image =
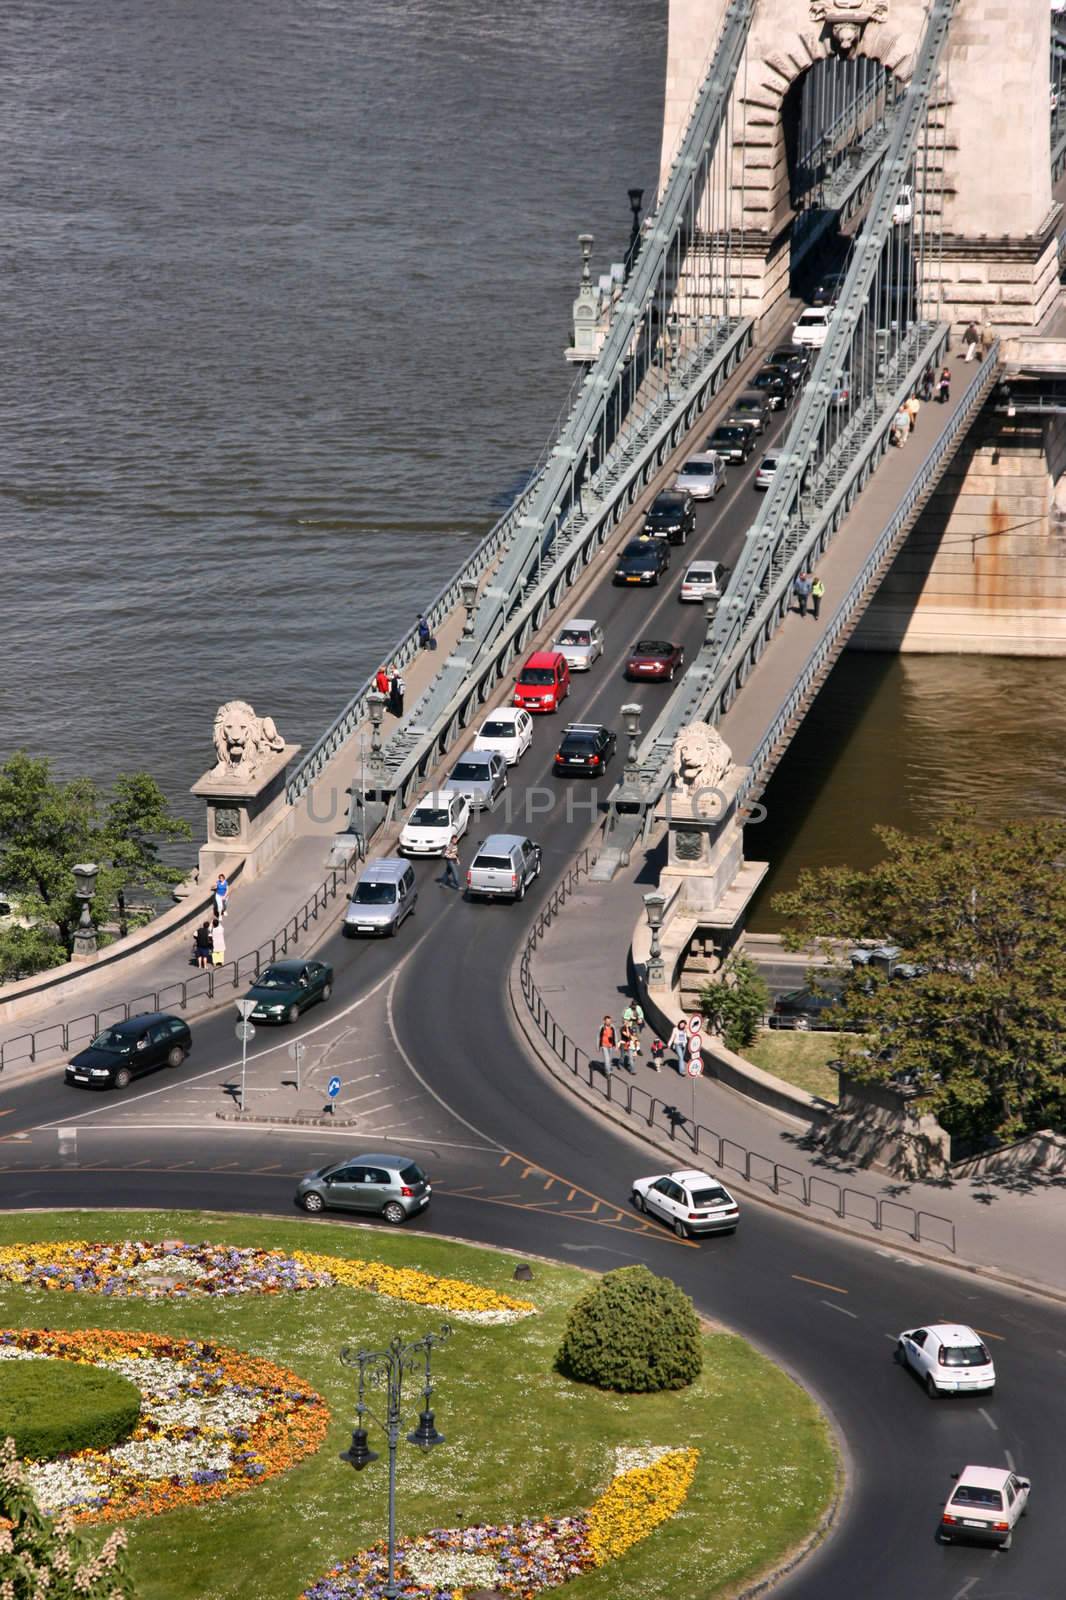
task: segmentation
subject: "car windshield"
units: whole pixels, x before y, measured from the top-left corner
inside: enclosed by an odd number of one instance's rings
[[[714,573],[712,569],[703,567],[691,567],[686,576],[686,582],[691,582],[695,583],[712,581],[714,577]]]
[[[130,1042],[116,1029],[111,1028],[101,1031],[91,1042],[91,1048],[106,1050],[114,1050],[121,1049]]]
[[[488,778],[490,774],[490,762],[473,759],[466,759],[457,763],[452,772],[452,777],[456,779],[472,779],[483,780]]]
[[[255,987],[271,989],[286,989],[292,987],[295,980],[294,974],[274,968],[269,968],[256,980]]]
[[[497,870],[510,872],[512,868],[510,857],[485,854],[478,856],[474,861],[472,870],[483,869]]]
[[[480,732],[483,737],[494,738],[509,738],[514,736],[516,731],[515,724],[509,721],[487,721]]]
[[[631,563],[640,564],[654,563],[656,559],[654,548],[646,545],[630,545],[623,553],[622,559]]]
[[[368,905],[383,905],[395,903],[396,889],[394,884],[379,882],[363,882],[358,884],[352,898],[353,904]]]
[[[776,470],[777,464],[777,458],[771,457],[766,457],[762,462],[760,470],[766,472],[772,472]]]
[[[692,1189],[691,1196],[693,1204],[698,1207],[710,1206],[729,1201],[729,1196],[721,1186],[713,1185],[702,1188]]]
[[[742,398],[735,403],[735,410],[741,413],[756,411],[761,410],[761,401],[755,398],[749,399]]]
[[[413,1163],[402,1169],[399,1174],[401,1181],[406,1184],[411,1185],[421,1183],[425,1181],[425,1175],[421,1168]]]
[[[657,656],[671,654],[674,647],[669,642],[647,639],[639,641],[635,646],[632,653],[636,654]]]
[[[557,641],[559,645],[586,646],[592,642],[589,632],[585,630],[567,629],[561,632]]]
[[[989,1364],[991,1358],[988,1351],[981,1345],[943,1347],[941,1351],[941,1364],[952,1367],[969,1367]]]
[[[716,464],[712,462],[691,461],[684,467],[683,472],[691,476],[713,475],[716,471]]]
[[[826,322],[826,318],[823,313],[815,311],[804,313],[801,317],[799,323],[800,327],[819,326],[824,326]]]
[[[413,812],[410,821],[415,825],[425,827],[443,827],[448,825],[450,820],[449,812],[442,808],[420,807]]]
[[[992,1510],[1002,1510],[1002,1493],[993,1489],[971,1485],[959,1484],[952,1497],[952,1504],[971,1506]]]
[[[714,438],[731,441],[743,434],[744,430],[738,426],[725,426],[716,430]]]
[[[551,668],[534,668],[526,667],[522,672],[518,681],[524,685],[551,686],[554,681],[554,674]]]

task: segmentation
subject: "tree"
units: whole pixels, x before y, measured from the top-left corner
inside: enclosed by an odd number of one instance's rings
[[[682,1388],[693,1382],[702,1369],[702,1345],[699,1323],[690,1298],[671,1280],[655,1276],[643,1264],[607,1272],[571,1309],[557,1357],[558,1370],[575,1380],[624,1393],[640,1393]]]
[[[132,1600],[133,1594],[125,1558],[126,1535],[123,1529],[114,1530],[97,1551],[75,1531],[73,1516],[67,1513],[54,1520],[41,1513],[16,1453],[14,1441],[8,1438],[0,1448],[0,1594],[7,1600],[107,1600]]]
[[[714,1030],[721,1034],[727,1047],[736,1051],[742,1050],[753,1041],[760,1023],[769,1009],[770,999],[767,984],[752,960],[744,955],[734,955],[725,964],[718,980],[705,986],[700,996],[701,1009]]]
[[[126,894],[133,888],[156,896],[181,879],[183,873],[160,862],[156,840],[190,837],[188,823],[170,816],[167,803],[155,780],[143,773],[118,777],[112,797],[105,810],[95,783],[83,777],[62,783],[52,777],[50,762],[19,751],[0,766],[0,887],[15,900],[22,919],[32,925],[0,929],[0,980],[39,971],[69,957],[80,912],[72,869],[75,863],[94,860],[100,868],[91,912],[97,925],[107,920],[117,904],[122,932],[127,929]]]
[[[884,860],[868,871],[840,868],[803,872],[795,890],[775,897],[773,908],[787,919],[786,941],[792,949],[813,946],[837,965],[844,987],[840,1023],[862,1035],[844,1047],[840,1061],[846,1073],[861,1081],[884,1082],[903,1075],[928,1096],[931,1107],[951,1133],[972,1137],[993,1134],[1005,1140],[1049,1126],[1063,1129],[1066,1104],[1066,825],[1056,822],[1010,823],[994,831],[979,827],[974,811],[960,809],[921,839],[887,827],[876,830],[885,850]],[[858,940],[872,937],[894,944],[917,971],[906,979],[890,978],[867,967],[844,967],[844,951]]]

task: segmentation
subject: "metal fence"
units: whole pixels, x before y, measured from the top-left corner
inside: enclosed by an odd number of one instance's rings
[[[265,966],[285,956],[334,901],[358,870],[359,862],[332,870],[301,908],[277,932],[253,950],[226,963],[92,1012],[19,1035],[0,1043],[0,1070],[17,1061],[34,1061],[81,1048],[105,1027],[146,1012],[179,1010],[193,1016],[208,1010],[221,994],[250,985]]]
[[[558,1061],[593,1093],[647,1129],[666,1134],[686,1157],[698,1157],[737,1174],[747,1183],[764,1185],[774,1194],[789,1197],[807,1207],[829,1210],[836,1218],[864,1221],[878,1231],[900,1231],[915,1241],[939,1246],[954,1254],[957,1246],[954,1220],[848,1186],[824,1175],[807,1173],[746,1147],[693,1119],[669,1099],[653,1094],[616,1072],[606,1076],[599,1058],[591,1055],[565,1032],[547,1008],[532,976],[532,956],[540,940],[592,864],[588,848],[580,853],[553,891],[531,929],[520,959],[519,974],[524,1000],[534,1024]]]

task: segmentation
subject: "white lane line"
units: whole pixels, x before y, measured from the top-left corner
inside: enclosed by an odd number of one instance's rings
[[[886,1333],[882,1335],[895,1345],[898,1341],[896,1335],[890,1333]]]
[[[1007,1449],[1005,1452],[1005,1458],[1009,1468],[1012,1472],[1015,1471],[1015,1462],[1011,1452]]]
[[[976,1585],[979,1580],[976,1575],[968,1580],[956,1593],[951,1600],[965,1600],[971,1589]]]
[[[995,1431],[999,1431],[998,1424],[991,1416],[985,1408],[981,1406],[979,1413],[990,1427]]]
[[[209,1125],[213,1133],[256,1133],[276,1136],[280,1134],[287,1138],[298,1134],[316,1138],[323,1137],[342,1138],[351,1144],[353,1136],[350,1130],[332,1129],[322,1126],[280,1125],[265,1123],[236,1123],[220,1121]],[[476,1145],[426,1137],[412,1138],[405,1141],[445,1149],[453,1149],[497,1153],[502,1147],[495,1145]],[[203,1135],[204,1123],[164,1123],[150,1124],[136,1123],[136,1132],[188,1132]],[[80,1131],[118,1133],[129,1132],[133,1123],[124,1123],[116,1125],[98,1125]],[[381,1130],[360,1129],[360,1137],[377,1136]]]
[[[377,1097],[390,1092],[388,1085],[381,1085],[373,1090],[364,1092],[358,1095],[343,1097],[342,1104],[351,1104]]]
[[[858,1320],[858,1315],[852,1311],[837,1303],[822,1299],[821,1303],[829,1308],[839,1312],[855,1320]]]

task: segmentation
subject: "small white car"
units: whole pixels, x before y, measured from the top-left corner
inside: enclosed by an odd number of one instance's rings
[[[634,1180],[631,1200],[638,1211],[655,1216],[668,1223],[679,1238],[708,1233],[734,1233],[739,1221],[739,1208],[736,1201],[718,1180],[700,1170],[686,1170]]]
[[[826,342],[832,313],[830,308],[818,307],[805,310],[793,327],[792,340],[795,345],[819,350]]]
[[[487,716],[476,736],[472,748],[476,751],[494,751],[501,754],[509,767],[515,765],[530,746],[533,732],[533,721],[531,715],[523,709],[508,706],[498,708]]]
[[[896,1348],[897,1359],[923,1380],[929,1396],[975,1392],[989,1393],[994,1389],[996,1380],[993,1359],[985,1343],[974,1330],[964,1325],[948,1324],[932,1324],[900,1333]]]
[[[564,657],[571,672],[588,670],[597,658],[602,654],[604,646],[603,628],[593,619],[575,618],[564,623],[555,637],[550,648]]]
[[[676,492],[688,494],[694,500],[706,500],[715,498],[726,484],[725,463],[716,452],[703,452],[690,458],[682,468],[673,486]]]
[[[769,455],[764,457],[754,477],[753,485],[756,490],[764,491],[768,490],[776,472],[779,458],[773,455]]]
[[[442,856],[452,836],[460,838],[465,834],[470,820],[470,803],[465,796],[445,791],[427,795],[417,803],[403,827],[398,844],[399,852],[405,855]]]
[[[894,226],[908,225],[913,219],[913,188],[909,185],[904,185],[899,192],[893,211],[892,222]]]
[[[701,602],[708,599],[719,599],[725,587],[725,572],[721,564],[712,560],[691,563],[680,586],[679,600],[683,602]]]
[[[996,1544],[1002,1551],[1011,1548],[1013,1530],[1019,1519],[1026,1514],[1031,1485],[1029,1480],[1006,1468],[968,1465],[959,1474],[953,1474],[957,1481],[942,1513],[939,1536],[944,1544],[959,1541]]]

